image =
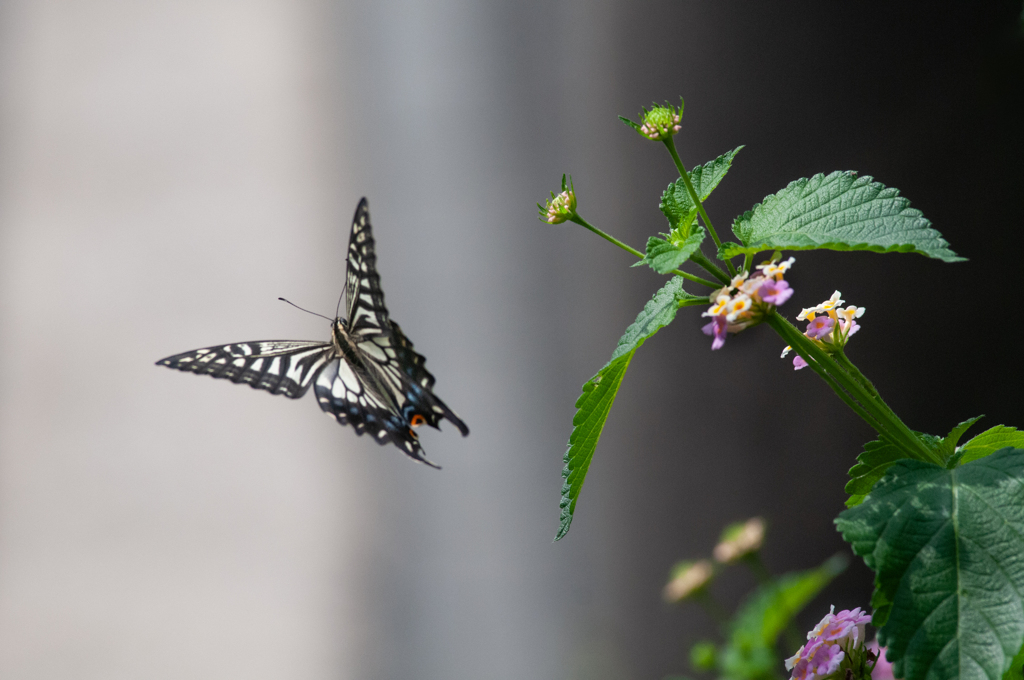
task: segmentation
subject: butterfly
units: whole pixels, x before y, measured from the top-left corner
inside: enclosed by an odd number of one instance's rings
[[[465,437],[469,432],[467,425],[432,392],[435,377],[425,369],[425,358],[414,351],[413,345],[389,316],[376,267],[376,257],[367,199],[359,201],[353,220],[348,248],[345,286],[346,316],[333,319],[330,341],[251,341],[203,348],[160,359],[156,365],[226,379],[292,398],[301,398],[312,386],[321,409],[342,424],[351,424],[359,435],[369,432],[379,444],[393,443],[413,459],[438,468],[424,456],[415,428],[426,423],[436,429],[443,418],[452,422]]]

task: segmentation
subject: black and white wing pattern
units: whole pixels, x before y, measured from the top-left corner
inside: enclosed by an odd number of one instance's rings
[[[372,234],[367,202],[364,198],[357,208],[353,221],[347,258],[346,293],[347,321],[334,331],[343,357],[336,373],[333,366],[321,374],[316,382],[315,391],[322,409],[334,415],[340,422],[352,424],[360,434],[370,432],[380,444],[393,442],[414,458],[431,465],[424,457],[414,428],[425,423],[437,428],[441,419],[448,418],[465,437],[469,429],[462,420],[431,392],[435,379],[424,367],[425,359],[413,350],[413,345],[389,317],[376,268],[375,244]]]
[[[464,436],[470,432],[464,422],[431,392],[436,379],[425,369],[425,358],[414,351],[412,343],[389,317],[376,268],[375,244],[369,219],[368,203],[364,197],[358,205],[353,221],[348,250],[345,289],[347,318],[333,321],[331,342],[293,341],[268,341],[244,342],[198,349],[157,361],[158,365],[226,379],[293,398],[302,397],[312,384],[321,408],[342,424],[351,425],[359,435],[370,433],[379,444],[393,443],[415,460],[437,467],[425,458],[414,428],[426,423],[436,429],[443,418],[453,422]]]
[[[336,355],[332,343],[305,341],[255,341],[216,346],[194,350],[162,359],[157,364],[171,368],[226,379],[292,398],[300,398],[305,394],[318,374]]]

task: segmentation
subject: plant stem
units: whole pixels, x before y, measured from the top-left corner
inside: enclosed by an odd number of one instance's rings
[[[850,407],[881,435],[895,444],[910,457],[927,462],[942,464],[936,455],[923,444],[882,400],[873,387],[869,390],[860,380],[867,381],[856,368],[852,369],[860,379],[803,334],[774,310],[766,318],[766,322],[804,358],[816,371],[829,384]],[[848,395],[844,399],[840,389]]]
[[[742,558],[745,564],[750,568],[758,582],[762,585],[773,583],[776,578],[770,573],[761,560],[758,552],[754,551],[746,554]]]
[[[727,284],[731,282],[731,277],[704,256],[702,252],[698,250],[691,256],[692,261],[702,267],[711,274],[717,278],[723,283]]]
[[[579,215],[575,215],[569,220],[586,228],[601,237],[607,240],[615,245],[641,259],[645,257],[643,253],[625,244],[617,239],[597,228],[591,225]]]
[[[690,196],[696,207],[704,223],[712,237],[717,247],[721,249],[721,242],[693,186],[690,178],[678,154],[674,144],[674,138],[670,136],[663,141],[670,153]],[[735,268],[730,260],[724,260],[731,276],[736,274]]]
[[[584,227],[615,245],[639,258],[643,259],[645,255],[639,251],[629,246],[608,234],[590,224],[579,215],[576,215],[569,220]],[[713,289],[721,288],[718,283],[702,278],[681,270],[676,269],[670,272],[686,279]],[[729,278],[724,280],[728,282]]]
[[[710,593],[706,588],[701,588],[691,594],[691,598],[696,602],[719,624],[725,628],[729,626],[729,616],[728,612]]]
[[[719,289],[721,286],[716,282],[701,278],[687,272],[677,269],[670,272],[686,279],[713,289]]]

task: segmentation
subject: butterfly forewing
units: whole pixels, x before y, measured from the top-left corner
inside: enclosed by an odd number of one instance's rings
[[[390,324],[379,276],[376,270],[375,244],[372,234],[367,201],[364,197],[359,203],[353,221],[347,256],[346,293],[346,318],[349,333],[367,335],[378,333],[386,333]]]
[[[335,355],[333,344],[308,341],[256,341],[236,343],[199,349],[165,358],[156,363],[167,367],[231,380],[236,383],[246,383],[253,387],[292,398],[298,398],[304,395],[320,371]]]
[[[375,244],[372,234],[367,202],[364,198],[356,209],[349,243],[346,288],[347,329],[361,354],[369,358],[380,370],[399,410],[409,425],[428,424],[436,428],[442,418],[447,418],[457,426],[464,435],[468,434],[468,428],[446,405],[431,392],[435,379],[424,367],[425,358],[413,350],[413,345],[389,316],[376,267]]]

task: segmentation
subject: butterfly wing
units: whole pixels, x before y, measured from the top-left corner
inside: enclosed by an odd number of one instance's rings
[[[386,387],[382,389],[381,377],[376,375],[373,367],[349,362],[342,356],[322,370],[316,380],[314,390],[321,408],[334,417],[342,424],[351,424],[359,435],[369,432],[381,446],[392,441],[407,454],[414,459],[436,468],[440,467],[425,458],[417,436]]]
[[[364,197],[357,207],[353,220],[347,259],[346,292],[347,330],[363,357],[373,362],[385,379],[387,390],[391,392],[397,407],[410,425],[428,424],[436,428],[442,418],[446,418],[456,425],[465,437],[468,433],[468,426],[438,398],[431,392],[435,379],[425,368],[425,358],[413,350],[413,345],[389,317],[376,267],[375,243],[369,218],[368,203]]]
[[[389,333],[371,336],[356,344],[362,353],[371,357],[384,376],[390,388],[396,396],[399,408],[408,422],[414,425],[427,424],[437,429],[441,419],[447,419],[455,425],[465,437],[469,432],[468,426],[432,392],[435,378],[425,367],[425,357],[414,351],[412,343],[402,332],[398,324],[392,321]]]
[[[245,383],[256,389],[260,389],[292,398],[298,398],[304,395],[317,376],[336,354],[332,343],[304,341],[254,341],[202,348],[162,359],[156,363],[170,368],[227,379],[237,383]]]
[[[375,243],[369,218],[368,201],[364,198],[359,201],[353,220],[347,256],[346,291],[346,314],[348,333],[368,335],[378,333],[386,333],[390,326],[389,315],[384,303],[384,297],[376,267]]]

